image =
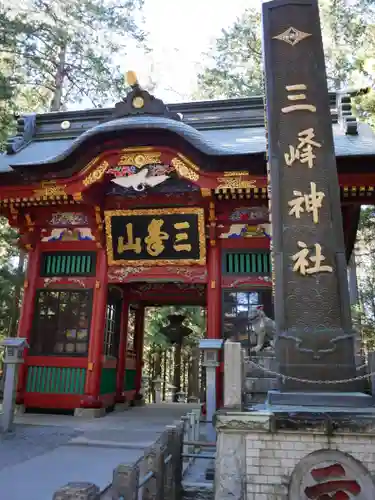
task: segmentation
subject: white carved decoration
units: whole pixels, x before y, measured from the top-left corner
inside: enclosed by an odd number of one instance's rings
[[[124,177],[115,177],[112,182],[122,187],[127,188],[132,188],[136,191],[143,191],[147,186],[154,187],[160,184],[170,178],[166,175],[156,175],[158,176],[147,175],[149,171],[149,168],[145,168],[135,174]]]

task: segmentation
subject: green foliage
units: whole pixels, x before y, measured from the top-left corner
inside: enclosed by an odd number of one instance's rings
[[[113,56],[125,52],[125,44],[131,39],[142,43],[145,34],[136,25],[134,15],[136,9],[141,7],[143,0],[128,0],[120,4],[116,1],[92,0],[72,0],[68,2],[61,0],[30,0],[26,7],[16,11],[11,7],[0,6],[0,31],[2,35],[0,42],[0,51],[4,57],[15,61],[15,73],[22,73],[25,84],[33,88],[38,94],[41,103],[50,102],[49,109],[58,110],[72,102],[77,103],[87,98],[95,107],[123,95],[125,84],[120,69],[113,64]]]
[[[254,9],[248,9],[235,23],[229,30],[222,30],[222,36],[217,39],[209,55],[210,61],[208,67],[198,75],[198,90],[195,97],[208,99],[244,97],[251,95],[258,95],[262,93],[262,63],[261,40],[261,21],[259,12]]]
[[[209,54],[209,62],[204,70],[198,77],[198,90],[195,97],[212,99],[217,98],[245,97],[262,94],[262,80],[261,31],[260,14],[256,9],[250,8],[238,19],[230,29],[223,31],[221,36],[217,39]],[[340,89],[350,86],[368,84],[368,75],[365,70],[365,62],[368,57],[375,57],[374,10],[368,6],[374,3],[361,0],[351,1],[350,6],[346,0],[320,0],[321,20],[327,68],[328,85],[331,90]]]
[[[12,2],[0,3],[0,153],[4,148],[7,137],[15,132],[14,114],[37,111],[58,111],[72,103],[76,104],[84,99],[97,106],[120,99],[125,93],[125,85],[122,70],[112,62],[115,55],[125,54],[127,45],[131,40],[136,43],[144,43],[144,33],[139,29],[135,20],[137,11],[142,7],[143,0],[126,0],[120,3],[115,0],[31,0],[15,7]],[[18,301],[22,290],[23,274],[22,258],[20,268],[16,269],[18,252],[14,244],[15,232],[1,219],[0,224],[0,335],[10,329],[14,334],[18,312]]]
[[[353,318],[355,326],[361,333],[364,344],[368,350],[375,348],[375,207],[372,206],[362,207],[356,247],[356,260],[358,272],[359,303],[355,308],[353,314]]]
[[[15,309],[15,293],[17,288],[20,289],[23,281],[23,275],[17,271],[17,257],[19,257],[19,253],[15,243],[17,236],[16,232],[10,227],[4,219],[0,219],[0,335],[6,336],[11,334],[10,329],[12,326],[12,320],[14,313],[17,317],[18,313]]]

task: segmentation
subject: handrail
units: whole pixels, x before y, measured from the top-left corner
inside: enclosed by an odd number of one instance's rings
[[[130,500],[138,500],[139,496],[145,500],[180,500],[182,487],[183,468],[188,466],[191,460],[198,458],[209,459],[214,458],[205,454],[200,454],[199,450],[204,447],[209,447],[214,444],[199,441],[200,408],[191,412],[172,425],[166,427],[155,443],[151,446],[137,462],[130,464],[121,464],[114,470],[112,484],[101,494],[116,498]],[[94,483],[70,483],[56,492],[54,498],[59,498],[62,491],[66,499],[80,498],[86,500],[99,497],[99,489]],[[144,474],[140,477],[140,470]]]

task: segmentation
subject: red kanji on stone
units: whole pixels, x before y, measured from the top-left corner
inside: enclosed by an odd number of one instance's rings
[[[361,492],[361,488],[357,481],[344,479],[346,475],[345,469],[340,464],[336,464],[326,467],[312,469],[311,474],[315,481],[320,483],[306,488],[305,491],[306,496],[310,499],[321,500],[350,500],[352,495],[356,496]]]

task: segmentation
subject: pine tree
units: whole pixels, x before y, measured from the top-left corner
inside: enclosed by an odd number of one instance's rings
[[[217,98],[245,97],[262,94],[262,74],[263,70],[261,48],[261,25],[260,14],[256,9],[250,8],[238,19],[230,29],[223,31],[221,36],[217,39],[209,54],[209,62],[203,71],[198,76],[198,89],[195,97],[212,99]],[[374,27],[375,19],[374,8],[369,8],[369,3],[374,4],[374,1],[358,0],[349,4],[344,0],[320,0],[321,20],[326,61],[328,84],[330,90],[336,90],[351,87],[360,81],[362,85],[366,80],[365,61],[371,54],[375,57],[375,44]]]
[[[84,99],[92,105],[97,106],[113,101],[123,96],[125,87],[122,71],[115,62],[115,57],[122,57],[126,52],[126,44],[144,42],[144,34],[135,23],[136,9],[141,7],[143,0],[128,0],[120,4],[114,0],[72,0],[68,2],[61,0],[31,0],[24,9],[16,11],[10,6],[0,6],[0,31],[2,35],[0,42],[0,53],[16,62],[14,71],[23,75],[25,84],[37,91],[41,102],[49,101],[48,108],[56,112],[71,103],[79,103]]]
[[[359,303],[354,312],[354,318],[356,326],[361,333],[363,343],[366,349],[373,350],[375,347],[375,242],[375,206],[362,207],[356,246],[355,250],[358,273],[358,281]]]
[[[16,292],[18,288],[18,297],[20,294],[21,288],[23,281],[23,270],[17,269],[17,261],[19,258],[19,253],[16,244],[17,234],[8,224],[5,220],[0,218],[0,336],[9,335],[14,336],[16,332],[18,313],[18,309],[16,301]]]
[[[222,31],[222,35],[217,39],[208,56],[209,60],[208,66],[198,76],[198,89],[194,97],[209,99],[244,97],[251,95],[260,95],[262,91],[262,60],[261,37],[261,22],[260,13],[253,8],[247,10],[234,24],[230,29]]]
[[[135,22],[136,10],[142,6],[142,0],[127,0],[121,3],[109,0],[30,0],[23,9],[17,5],[17,9],[9,2],[0,4],[0,152],[4,149],[6,138],[14,132],[15,125],[14,114],[35,111],[58,111],[72,104],[80,103],[84,98],[91,105],[98,106],[119,99],[124,95],[125,87],[122,72],[113,59],[125,52],[126,45],[132,41],[144,43],[144,35]],[[15,335],[22,291],[25,254],[15,247],[16,235],[2,219],[0,225],[0,334]]]

